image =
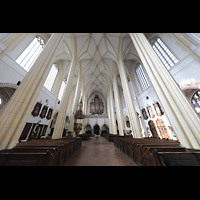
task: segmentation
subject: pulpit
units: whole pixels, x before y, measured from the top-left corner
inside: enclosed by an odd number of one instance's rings
[[[75,120],[74,118],[74,130],[76,134],[76,137],[80,136],[79,135],[79,133],[82,129],[83,128],[82,125],[84,117],[83,113],[82,112],[82,98],[79,104],[79,108],[75,115],[74,116]]]

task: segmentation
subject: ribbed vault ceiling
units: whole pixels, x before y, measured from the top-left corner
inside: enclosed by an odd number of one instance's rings
[[[76,34],[77,38],[78,50],[78,57],[81,62],[82,72],[82,74],[84,78],[84,84],[85,84],[88,95],[89,96],[94,92],[99,92],[106,96],[106,93],[112,72],[113,61],[118,59],[117,58],[118,46],[119,35],[121,34],[98,33],[88,33],[87,35],[81,36],[80,34]]]
[[[121,33],[75,33],[77,44],[77,53],[78,59],[81,65],[82,76],[84,80],[85,89],[87,90],[88,97],[95,92],[99,92],[106,97],[107,90],[112,76],[113,76],[113,61],[117,62],[118,58],[118,48],[119,40]],[[124,36],[123,45],[123,55],[124,59],[129,60],[138,60],[138,56],[136,51],[128,34]],[[65,52],[68,52],[70,55],[72,51],[70,38],[70,34],[68,34],[65,41]]]

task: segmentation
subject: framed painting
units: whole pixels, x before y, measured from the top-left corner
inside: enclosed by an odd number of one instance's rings
[[[43,118],[45,117],[48,109],[48,106],[43,106],[42,110],[40,114],[40,117]]]
[[[42,106],[42,103],[38,102],[37,102],[31,114],[35,117],[38,116]]]
[[[158,102],[154,102],[156,103],[153,103],[153,106],[156,112],[157,116],[162,116],[164,113],[161,108],[159,103]]]
[[[46,118],[48,120],[50,120],[51,116],[52,116],[53,110],[51,107],[48,111]]]
[[[142,111],[143,118],[146,120],[148,119],[148,116],[145,108],[143,108]]]

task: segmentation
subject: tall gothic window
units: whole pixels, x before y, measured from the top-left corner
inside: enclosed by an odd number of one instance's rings
[[[192,97],[191,101],[197,113],[200,115],[200,90],[199,90],[196,92],[195,93]]]
[[[175,65],[178,61],[178,60],[175,56],[162,41],[160,38],[156,38],[152,40],[151,39],[151,44],[154,50],[161,60],[165,66],[168,70]]]
[[[143,68],[141,64],[139,64],[136,69],[136,73],[137,75],[143,90],[146,90],[150,85],[149,81]]]
[[[28,72],[31,68],[31,67],[43,49],[45,45],[45,43],[43,39],[41,37],[37,36],[35,38],[22,53],[17,59],[16,62],[23,68]]]
[[[48,89],[50,91],[51,91],[53,84],[56,78],[56,76],[58,72],[58,68],[55,63],[54,65],[53,63],[53,65],[50,71],[46,80],[44,84],[44,87]]]

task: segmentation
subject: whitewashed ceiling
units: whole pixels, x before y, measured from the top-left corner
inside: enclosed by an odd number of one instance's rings
[[[84,82],[85,88],[87,92],[88,97],[95,92],[99,92],[106,97],[108,88],[111,78],[113,75],[113,61],[117,62],[118,58],[118,48],[119,38],[122,33],[75,33],[77,44],[77,52],[78,60],[81,62],[82,76],[84,78]],[[128,34],[124,36],[123,45],[123,53],[124,59],[129,60],[137,60],[138,56],[133,44]],[[66,60],[70,60],[72,56],[72,45],[71,34],[67,34],[64,42],[63,51],[66,52],[59,55]]]

